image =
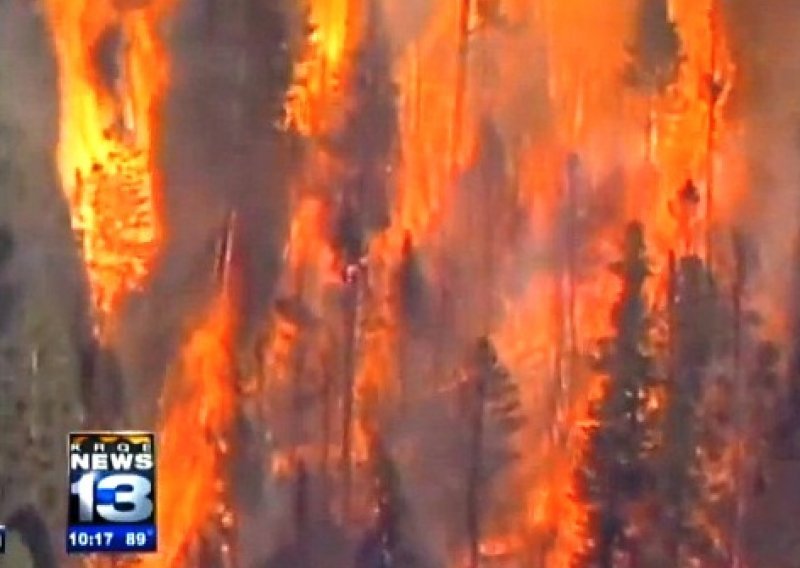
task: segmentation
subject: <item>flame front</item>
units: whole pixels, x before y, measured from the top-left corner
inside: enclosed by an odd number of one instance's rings
[[[226,510],[226,483],[223,464],[229,451],[229,434],[236,407],[233,338],[235,324],[236,302],[227,288],[215,298],[204,319],[188,337],[172,373],[168,378],[162,402],[163,416],[159,431],[158,467],[161,473],[159,479],[158,516],[160,545],[158,554],[140,556],[139,565],[166,568],[185,566],[196,561],[199,539],[206,535],[214,520],[224,520],[231,512]]]
[[[363,302],[366,331],[359,338],[359,360],[355,380],[359,407],[371,407],[379,399],[397,397],[403,372],[397,354],[413,339],[404,336],[392,299],[391,277],[403,263],[403,243],[407,238],[435,273],[447,271],[439,260],[471,251],[478,227],[467,228],[466,242],[458,242],[459,186],[480,157],[480,123],[495,125],[508,152],[516,186],[505,188],[530,224],[529,250],[510,250],[502,240],[492,245],[496,282],[505,309],[491,332],[521,385],[530,422],[525,438],[520,480],[527,495],[527,510],[516,529],[543,548],[535,562],[550,566],[568,566],[583,546],[584,504],[578,502],[568,478],[580,466],[588,402],[601,396],[600,380],[576,361],[597,339],[611,334],[609,318],[618,288],[605,265],[616,253],[616,227],[629,217],[642,220],[655,247],[656,282],[663,282],[666,253],[709,252],[713,227],[731,217],[742,189],[742,172],[737,162],[739,128],[726,117],[725,105],[736,75],[715,3],[665,2],[665,25],[675,25],[680,52],[673,54],[678,73],[656,89],[629,84],[626,77],[636,55],[629,45],[645,2],[629,0],[610,6],[582,0],[534,2],[505,1],[436,3],[419,33],[397,50],[393,62],[399,104],[398,159],[389,176],[396,183],[388,226],[370,240],[364,258],[369,274],[369,299]],[[335,133],[340,126],[342,104],[353,87],[342,80],[368,18],[349,19],[345,13],[367,14],[369,10],[311,1],[312,57],[297,64],[300,81],[288,98],[290,125],[310,138]],[[314,181],[302,180],[304,190],[322,194],[340,164],[317,155],[311,159]],[[544,266],[529,273],[522,292],[502,293],[504,282],[518,278],[520,255],[542,256]],[[518,549],[525,539],[518,534],[488,537],[483,550]],[[305,258],[318,258],[326,247],[318,237],[301,242],[293,231],[291,250],[306,251]],[[580,274],[563,259],[569,246],[581,249]],[[294,291],[318,306],[319,292]],[[570,173],[569,154],[579,156],[579,166]],[[664,285],[658,284],[647,293],[656,300]],[[691,179],[697,195],[681,193]],[[295,224],[306,218],[302,207],[295,213]],[[591,227],[582,228],[586,218],[597,218]],[[463,293],[483,294],[468,285]],[[565,241],[568,230],[581,231]]]
[[[302,140],[301,168],[292,169],[290,217],[277,296],[266,325],[256,404],[275,444],[264,471],[280,483],[296,478],[301,509],[306,470],[313,467],[334,495],[346,494],[337,522],[358,524],[372,504],[350,511],[351,485],[365,484],[362,465],[378,459],[373,448],[387,422],[409,437],[401,422],[431,398],[446,407],[454,375],[461,377],[459,357],[477,337],[492,342],[518,384],[526,420],[513,444],[520,455],[500,484],[505,506],[486,507],[481,535],[455,535],[440,551],[450,566],[476,565],[475,555],[495,563],[568,568],[586,547],[590,503],[583,502],[573,477],[582,467],[594,419],[589,406],[603,399],[609,383],[589,362],[601,341],[615,334],[611,319],[621,290],[607,265],[618,258],[619,226],[634,218],[646,227],[653,277],[644,292],[648,306],[664,310],[668,258],[690,256],[712,266],[718,229],[731,223],[746,182],[741,159],[741,124],[727,111],[738,76],[716,0],[622,0],[611,4],[582,0],[499,0],[435,2],[415,33],[385,50],[382,71],[392,78],[393,117],[390,148],[377,158],[351,140],[349,128],[361,118],[363,98],[375,95],[378,70],[358,67],[385,23],[378,8],[396,9],[400,0],[309,0],[307,46],[295,57],[281,134]],[[127,293],[144,283],[160,241],[157,163],[161,105],[169,70],[158,29],[172,6],[168,0],[133,3],[47,0],[47,9],[59,58],[62,102],[59,168],[92,285],[92,299],[101,334],[105,336]],[[237,405],[234,325],[238,306],[227,288],[213,303],[207,318],[189,337],[165,392],[160,455],[160,509],[163,550],[142,563],[170,568],[192,563],[196,544],[225,500],[221,470]],[[663,5],[664,50],[654,62],[629,40],[644,24],[643,7]],[[398,282],[413,263],[424,300],[406,300]],[[646,411],[658,413],[671,403],[666,393],[655,389],[647,394]],[[323,417],[309,418],[306,401],[325,391]],[[380,221],[366,222],[370,200],[381,201]],[[97,65],[110,52],[120,71],[116,74]],[[723,530],[703,521],[715,544],[724,540]],[[726,447],[722,476],[730,475],[733,451]],[[399,469],[412,468],[413,458],[399,452]],[[333,474],[328,455],[337,454],[339,469]]]
[[[160,35],[160,27],[172,4],[171,0],[155,0],[151,2],[123,2],[104,0],[98,2],[47,0],[45,6],[58,59],[60,96],[60,131],[58,149],[58,165],[63,189],[69,204],[72,221],[89,277],[91,299],[98,335],[105,339],[112,331],[114,319],[127,293],[140,287],[148,275],[160,240],[157,159],[161,107],[168,76],[168,60]]]
[[[318,135],[323,132],[330,131],[337,118],[333,111],[341,99],[343,77],[350,53],[358,38],[360,11],[360,2],[356,0],[333,0],[329,2],[314,1],[309,3],[308,23],[311,29],[306,52],[294,68],[294,81],[287,97],[286,112],[286,125],[306,135]]]

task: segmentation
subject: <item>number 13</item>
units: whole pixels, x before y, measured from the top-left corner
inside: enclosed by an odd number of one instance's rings
[[[79,480],[71,484],[71,493],[78,496],[79,502],[79,520],[83,522],[92,522],[94,518],[95,500],[96,490],[112,490],[115,496],[113,503],[97,505],[97,512],[102,519],[117,523],[132,522],[138,522],[148,518],[152,513],[154,508],[152,500],[149,496],[152,489],[152,484],[147,478],[131,474],[116,474],[105,477],[95,484],[96,472],[91,472],[83,474]],[[132,510],[120,511],[117,506],[122,504],[133,504]]]

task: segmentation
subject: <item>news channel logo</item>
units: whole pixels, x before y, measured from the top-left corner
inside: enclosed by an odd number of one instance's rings
[[[69,554],[104,552],[133,553],[155,552],[157,548],[156,485],[155,435],[150,432],[71,432],[68,437],[68,472],[69,496],[66,547]]]

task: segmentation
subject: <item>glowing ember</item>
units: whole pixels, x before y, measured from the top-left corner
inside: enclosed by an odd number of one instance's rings
[[[114,317],[128,291],[140,286],[147,275],[159,241],[157,178],[154,159],[158,136],[160,107],[167,83],[167,58],[158,33],[158,26],[172,5],[172,0],[161,0],[132,4],[103,0],[99,2],[47,0],[45,6],[58,58],[61,102],[58,162],[62,185],[70,206],[73,228],[76,232],[89,276],[92,301],[99,336],[108,338]]]
[[[334,111],[341,100],[343,76],[347,65],[349,52],[358,40],[360,32],[359,26],[361,6],[359,0],[334,0],[330,1],[314,0],[309,3],[309,21],[312,31],[308,39],[307,54],[295,65],[293,85],[287,97],[286,112],[287,126],[309,136],[331,130],[333,121],[337,118]]]

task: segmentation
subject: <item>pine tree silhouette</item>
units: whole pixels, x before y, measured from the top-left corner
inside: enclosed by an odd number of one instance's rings
[[[344,205],[351,208],[350,215],[356,215],[361,234],[366,236],[385,227],[388,223],[388,197],[391,166],[394,160],[394,142],[398,124],[396,101],[397,90],[390,72],[391,53],[384,27],[382,11],[378,1],[371,0],[367,3],[368,9],[365,33],[354,55],[353,68],[349,81],[351,88],[347,109],[346,127],[332,137],[330,141],[333,150],[347,166],[350,171],[343,183]]]
[[[523,425],[519,387],[506,368],[499,360],[496,350],[488,338],[480,337],[470,351],[465,370],[466,427],[462,430],[466,433],[466,528],[472,566],[478,566],[483,509],[488,501],[488,492],[498,476],[506,470],[517,457],[513,444],[513,437]]]
[[[662,91],[675,80],[680,63],[681,51],[681,44],[675,23],[669,20],[667,0],[641,0],[634,39],[628,50],[631,60],[626,70],[626,80],[634,87],[655,95]]]
[[[698,469],[698,453],[705,426],[699,419],[707,385],[709,366],[712,362],[721,319],[720,303],[714,280],[703,260],[697,256],[689,255],[672,264],[670,293],[672,369],[669,386],[660,477],[665,521],[664,534],[666,553],[669,562],[679,566],[690,556],[705,556],[709,551],[708,538],[694,521],[692,514],[700,505],[704,491],[702,473]]]
[[[603,396],[591,409],[595,424],[589,429],[589,440],[581,469],[577,473],[578,496],[590,507],[586,527],[586,547],[575,559],[575,566],[585,567],[610,568],[618,555],[625,554],[636,566],[639,544],[632,534],[633,524],[630,513],[631,507],[653,486],[652,453],[654,432],[651,413],[647,406],[650,394],[657,384],[649,337],[651,323],[644,297],[644,285],[650,274],[647,262],[643,226],[633,221],[626,229],[622,259],[612,264],[611,269],[622,281],[623,289],[612,313],[613,336],[601,342],[596,368],[608,378]]]
[[[420,553],[408,502],[403,490],[398,468],[381,439],[377,437],[373,444],[373,462],[377,511],[374,526],[367,532],[357,552],[355,568],[430,568],[431,564]]]

